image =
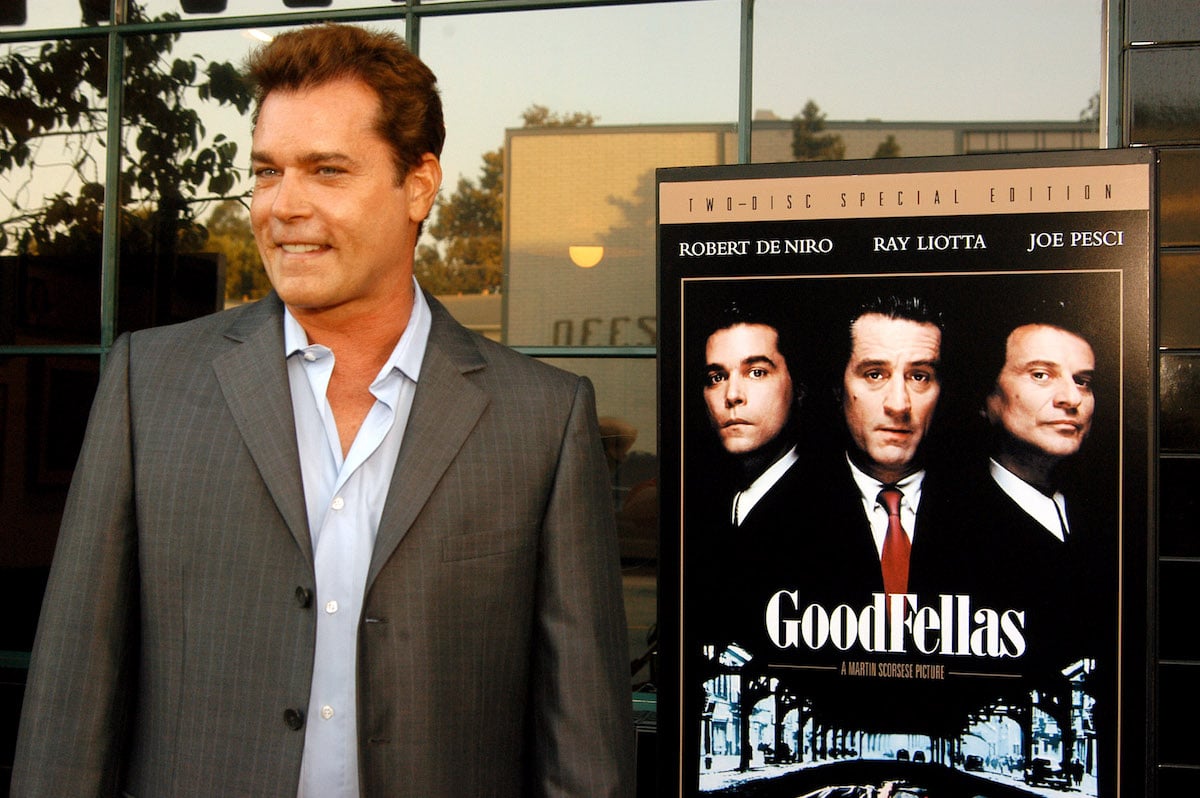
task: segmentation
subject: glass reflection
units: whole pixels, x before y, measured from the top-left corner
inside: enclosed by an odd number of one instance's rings
[[[555,358],[546,360],[552,365],[589,377],[595,386],[601,433],[609,466],[614,509],[618,516],[622,559],[628,561],[651,561],[657,558],[657,478],[658,474],[656,360],[616,358],[593,359]]]
[[[435,293],[503,292],[503,340],[510,345],[652,346],[656,344],[654,169],[661,166],[722,163],[737,159],[732,123],[737,118],[737,0],[429,18],[422,25],[422,56],[438,75],[446,110],[447,138],[442,196],[418,256],[418,278]],[[540,43],[517,60],[508,56],[513,41]]]
[[[1200,15],[1196,14],[1195,0],[1131,0],[1124,5],[1126,16],[1126,40],[1134,42],[1183,42],[1200,40]]]
[[[617,523],[627,621],[632,685],[640,689],[657,683],[656,647],[658,536],[659,518],[657,428],[656,361],[652,359],[598,359],[555,358],[546,360],[551,364],[590,378],[595,386],[600,430],[610,477],[607,487],[611,492]]]
[[[1160,314],[1159,319],[1160,345],[1175,348],[1200,348],[1200,313],[1196,312],[1200,304],[1200,254],[1169,252],[1160,254]]]
[[[1130,128],[1130,143],[1138,144],[1190,143],[1200,139],[1200,48],[1190,47],[1160,50],[1134,50],[1127,54],[1129,68],[1128,91],[1133,100]]]
[[[995,151],[1094,148],[1099,146],[1098,123],[1101,60],[1098,56],[1104,4],[1099,0],[1071,0],[1048,5],[1038,0],[964,5],[956,0],[910,3],[839,4],[804,0],[757,0],[755,8],[753,161],[758,162],[923,156]]]
[[[107,43],[103,37],[9,45],[0,49],[0,81],[5,93],[0,120],[0,344],[95,344],[99,342],[100,270],[104,193],[104,145],[106,121]]]
[[[0,357],[0,461],[5,479],[0,487],[0,516],[6,520],[0,526],[0,569],[49,566],[69,482],[79,451],[90,407],[98,381],[98,358],[84,356]]]
[[[251,96],[240,75],[240,62],[261,37],[244,31],[130,37],[127,43],[125,122],[122,174],[121,270],[118,300],[118,331],[124,331],[180,321],[220,310],[230,297],[237,301],[259,298],[268,288],[253,242],[246,209],[250,187],[248,171]]]
[[[1159,556],[1200,557],[1200,535],[1196,535],[1196,518],[1200,516],[1200,494],[1194,488],[1200,481],[1200,459],[1169,458],[1160,461],[1159,476],[1160,514],[1159,519]]]
[[[1161,165],[1159,171],[1159,246],[1200,246],[1200,150],[1165,150],[1160,153]]]
[[[15,0],[4,0],[0,5],[0,29],[25,29],[30,30],[98,25],[110,22],[110,0]]]
[[[1195,586],[1200,576],[1200,563],[1190,562],[1159,562],[1158,602],[1159,616],[1158,620],[1159,640],[1158,656],[1160,660],[1185,660],[1200,661],[1200,638],[1194,634],[1194,598]]]
[[[1188,766],[1186,781],[1180,777],[1183,773],[1174,774],[1160,767],[1157,796],[1185,795],[1195,789],[1195,767],[1200,764],[1200,730],[1193,721],[1200,710],[1200,697],[1195,689],[1196,680],[1200,675],[1200,668],[1194,663],[1174,663],[1158,665],[1157,696],[1158,726],[1162,731],[1158,736],[1160,762]],[[1192,621],[1186,616],[1181,619],[1184,629]],[[1200,575],[1193,565],[1193,579]]]
[[[1165,451],[1200,453],[1200,404],[1196,400],[1200,393],[1200,357],[1181,355],[1161,355],[1160,363],[1160,448]]]
[[[235,15],[282,14],[290,11],[297,12],[316,10],[336,10],[385,6],[396,7],[396,0],[137,0],[139,6],[153,16],[169,13],[182,14],[184,18],[197,15]]]
[[[245,251],[250,229],[240,209],[249,191],[246,166],[249,147],[251,93],[240,77],[240,63],[255,41],[238,31],[136,36],[127,39],[121,184],[122,192],[121,259],[117,328],[122,331],[181,321],[221,309],[225,303],[227,278],[241,294],[254,294],[254,279],[246,276]],[[215,234],[206,225],[215,221]]]

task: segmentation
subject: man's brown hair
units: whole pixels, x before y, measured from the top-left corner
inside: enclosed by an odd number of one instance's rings
[[[338,79],[358,79],[373,89],[380,101],[380,111],[375,122],[375,130],[391,147],[397,169],[397,179],[402,181],[427,152],[440,157],[445,135],[442,107],[434,73],[408,49],[402,38],[394,33],[374,31],[351,25],[324,24],[285,32],[251,54],[246,63],[246,72],[255,89],[255,124],[263,101],[272,91],[295,91],[315,87]]]

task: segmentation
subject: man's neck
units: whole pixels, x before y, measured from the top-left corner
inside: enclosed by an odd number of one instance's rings
[[[1060,458],[1052,457],[1028,447],[1002,444],[993,455],[993,459],[1011,473],[1047,496],[1051,496],[1055,493],[1054,480],[1054,470]]]
[[[290,312],[304,330],[310,343],[323,345],[333,351],[339,367],[344,365],[352,373],[370,371],[368,380],[372,379],[390,355],[406,329],[412,314],[414,298],[411,280],[406,291],[398,291],[389,301],[378,301],[365,306],[360,304],[318,309],[289,307]]]
[[[321,344],[334,353],[334,366],[326,391],[326,397],[337,426],[343,456],[347,455],[360,428],[375,401],[370,387],[393,352],[408,325],[413,309],[413,284],[410,278],[407,292],[384,302],[376,302],[369,306],[343,306],[319,310],[288,307],[292,314],[304,329],[310,343]]]
[[[736,457],[735,462],[737,473],[737,486],[739,490],[744,490],[777,461],[793,448],[795,444],[791,436],[781,435],[771,442],[756,450]]]
[[[870,460],[864,453],[855,446],[850,446],[847,450],[847,456],[851,463],[862,473],[876,480],[885,485],[895,485],[907,477],[923,469],[923,464],[915,459],[901,466],[893,467],[883,466]]]

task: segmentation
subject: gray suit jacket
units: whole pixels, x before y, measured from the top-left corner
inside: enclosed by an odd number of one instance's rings
[[[282,343],[282,303],[273,295],[262,302],[181,325],[121,337],[106,368],[68,501],[29,674],[13,782],[13,796],[296,796],[315,639],[314,569]],[[530,360],[465,331],[432,299],[434,324],[370,567],[357,651],[361,783],[364,796],[624,795],[632,793],[632,731],[621,586],[606,473],[589,382]]]

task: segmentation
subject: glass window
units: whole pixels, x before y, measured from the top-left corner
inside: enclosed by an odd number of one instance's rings
[[[182,14],[186,17],[193,15],[239,15],[274,14],[318,10],[337,10],[383,6],[397,6],[396,0],[137,0],[139,6],[152,18],[157,18],[166,13]]]
[[[1128,90],[1132,99],[1132,109],[1129,123],[1131,144],[1148,144],[1190,143],[1200,140],[1200,48],[1188,47],[1157,50],[1132,50],[1127,55],[1129,69]]]
[[[653,647],[656,622],[656,597],[659,517],[658,480],[656,361],[651,359],[604,358],[600,359],[554,358],[547,360],[550,364],[589,377],[595,386],[601,436],[609,469],[609,485],[616,514],[628,629],[630,663],[641,663],[632,676],[635,686],[654,680],[648,652]]]
[[[1036,0],[965,4],[952,0],[912,3],[879,0],[850,4],[789,0],[757,0],[755,9],[753,161],[760,162],[954,154],[975,151],[1098,147],[1097,121],[1080,124],[1081,118],[1098,119],[1101,58],[1102,1],[1094,0],[1047,3]],[[793,118],[801,121],[799,142],[795,141]]]
[[[1200,150],[1165,150],[1160,153],[1159,186],[1159,245],[1164,247],[1171,246],[1200,246],[1200,154]]]
[[[168,36],[159,34],[131,36],[126,41],[122,180],[121,261],[118,306],[118,330],[129,330],[175,322],[220,310],[225,304],[227,283],[234,285],[237,296],[258,294],[249,275],[262,273],[252,246],[245,204],[249,195],[250,93],[240,79],[240,64],[257,40],[245,31],[229,30]]]
[[[417,267],[427,286],[440,293],[503,291],[503,340],[515,346],[576,345],[653,346],[656,342],[654,169],[669,165],[719,163],[730,157],[730,123],[737,118],[737,0],[429,18],[422,23],[422,55],[438,75],[446,108],[447,137],[443,191]],[[538,43],[512,58],[513,42]],[[486,208],[483,218],[462,219],[474,207]],[[448,223],[456,213],[460,227]]]
[[[1165,451],[1200,453],[1200,405],[1194,399],[1200,395],[1200,357],[1188,355],[1161,355],[1160,360],[1160,448]]]
[[[1200,459],[1174,457],[1161,460],[1159,471],[1160,512],[1158,521],[1159,535],[1159,554],[1165,556],[1200,557],[1200,537],[1196,533],[1196,520],[1200,515],[1200,494],[1194,488],[1200,481]]]
[[[73,2],[66,0],[3,0],[0,4],[0,30],[15,29],[37,29],[62,28],[107,23],[110,19],[110,0],[80,0]]]
[[[0,471],[4,475],[0,488],[0,516],[6,520],[0,526],[0,568],[24,568],[50,565],[68,485],[78,456],[90,407],[98,382],[98,358],[85,356],[20,357],[0,357]]]
[[[1163,733],[1158,735],[1160,760],[1177,765],[1187,765],[1193,768],[1200,764],[1200,731],[1193,721],[1200,709],[1200,692],[1195,690],[1196,679],[1200,676],[1200,667],[1193,663],[1186,665],[1174,663],[1169,665],[1160,665],[1158,669],[1158,724]],[[1182,791],[1163,790],[1161,781],[1159,795],[1185,794],[1189,788],[1184,786]],[[1186,630],[1193,621],[1185,616],[1179,619]],[[1198,576],[1193,568],[1192,577]]]
[[[1159,615],[1159,658],[1165,660],[1185,660],[1200,661],[1200,639],[1193,633],[1194,625],[1193,612],[1188,611],[1194,608],[1194,587],[1200,576],[1200,562],[1163,562],[1159,567],[1158,599]],[[1193,748],[1191,763],[1197,763],[1200,757],[1196,757],[1196,752]]]
[[[1192,252],[1177,252],[1165,251],[1160,256],[1160,307],[1159,326],[1160,344],[1165,347],[1200,348],[1200,316],[1197,312],[1197,299],[1200,295],[1200,254]]]
[[[1194,0],[1128,0],[1123,5],[1126,15],[1126,40],[1133,42],[1183,42],[1200,40],[1200,20]]]
[[[0,80],[4,96],[0,126],[0,344],[99,344],[100,335],[100,274],[105,175],[106,92],[108,59],[105,37],[23,43],[0,47]]]

